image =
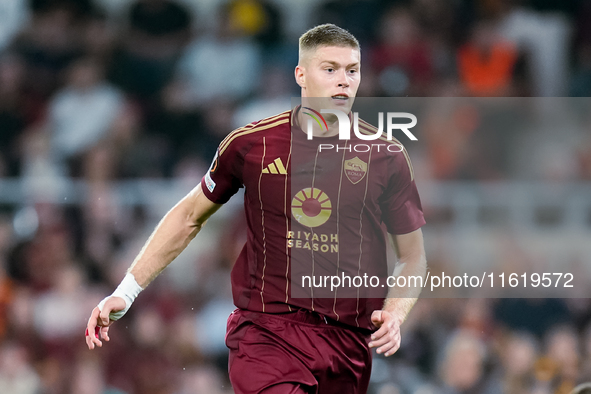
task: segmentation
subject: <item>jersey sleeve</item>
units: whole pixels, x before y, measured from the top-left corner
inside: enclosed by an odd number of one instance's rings
[[[204,193],[209,200],[218,204],[225,204],[242,186],[242,171],[244,160],[236,144],[230,143],[225,145],[224,140],[218,148],[208,172],[202,177],[201,186]]]
[[[380,202],[382,213],[382,220],[385,224],[389,233],[394,234],[406,234],[416,230],[421,227],[426,223],[424,217],[420,199],[413,175],[411,162],[406,151],[404,150],[393,155],[389,164],[389,182]]]

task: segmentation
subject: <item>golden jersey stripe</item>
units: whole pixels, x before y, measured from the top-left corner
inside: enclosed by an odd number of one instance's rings
[[[260,120],[258,123],[252,122],[242,127],[237,128],[232,131],[224,138],[220,144],[220,145],[224,143],[227,139],[237,132],[247,129],[251,128],[258,125],[263,125],[275,120],[281,116],[283,116],[288,115],[286,111],[279,114]]]
[[[222,141],[219,145],[221,149],[232,136],[243,131],[251,129],[255,127],[264,125],[276,120],[283,116],[289,115],[286,111],[277,115],[271,116],[273,117],[266,118],[255,124],[254,122],[250,123],[247,125],[236,129],[229,133]]]
[[[286,258],[286,270],[285,274],[286,286],[286,295],[285,302],[287,305],[290,312],[293,311],[288,303],[289,299],[289,280],[288,273],[289,275],[290,265],[289,246],[286,241],[286,248],[285,252]],[[287,199],[288,183],[288,175],[286,169],[285,173],[284,196],[284,214],[285,218],[286,230],[289,231],[289,220],[290,216],[288,216],[287,209],[288,197]],[[288,168],[290,163],[292,150],[292,144],[293,136],[290,132],[290,148],[286,164]]]
[[[228,144],[230,139],[237,134],[242,132],[247,131],[260,126],[263,126],[272,122],[278,120],[283,116],[288,115],[283,113],[269,118],[267,118],[255,124],[254,122],[249,124],[245,126],[234,130],[227,135],[222,141],[219,145],[220,149],[224,147]]]
[[[265,307],[264,298],[263,294],[265,285],[265,279],[264,281],[266,266],[266,239],[264,219],[264,214],[262,197],[261,193],[262,171],[260,172],[258,186],[258,192],[261,212],[262,230],[263,252],[263,262],[264,262],[261,280],[262,280],[261,290],[260,293],[262,305],[262,311],[265,312]],[[266,152],[266,139],[267,138],[263,137],[263,153],[261,161],[261,169],[265,168],[264,167],[264,163]]]
[[[314,165],[314,169],[312,178],[311,191],[311,195],[312,197],[313,193],[315,186],[315,181],[317,165],[317,161],[319,153],[319,152],[318,148],[315,155]],[[314,277],[315,271],[315,257],[313,249],[311,252],[312,262],[312,277]],[[314,295],[313,286],[311,289],[311,310],[315,312],[314,305]],[[302,191],[304,195],[308,198],[304,191]],[[314,233],[313,229],[312,228],[311,231],[313,235]]]
[[[343,154],[341,164],[339,184],[337,199],[336,215],[337,241],[340,239],[339,225],[340,221],[340,201],[342,188],[344,168],[345,158],[345,153],[347,149],[343,149]],[[340,317],[336,310],[337,298],[338,286],[335,291],[335,295],[333,303],[333,312],[335,315],[337,321],[339,321]],[[340,266],[340,245],[337,250],[337,265],[336,274],[338,277],[338,273]],[[348,139],[345,143],[345,148],[346,148],[349,142]]]
[[[232,141],[237,138],[243,136],[256,132],[261,131],[281,125],[289,122],[289,119],[283,119],[285,120],[281,120],[274,123],[263,126],[256,126],[253,128],[249,130],[243,131],[244,132],[234,134],[228,141],[226,145],[223,147],[220,146],[219,155],[217,156],[221,156],[227,148]]]
[[[226,142],[229,138],[238,132],[250,129],[256,125],[254,124],[256,123],[252,122],[251,123],[233,130],[220,142],[219,146],[221,146],[226,143]]]
[[[399,145],[403,148],[402,151],[407,162],[411,176],[411,181],[415,180],[414,179],[414,169],[413,169],[411,161],[407,151],[404,147],[397,139],[393,138],[392,142],[386,138],[380,137],[379,139],[390,143]],[[375,134],[375,132],[371,133],[371,130],[369,130],[362,125],[361,124],[359,131],[364,134],[366,135]],[[374,129],[377,130],[377,128]]]
[[[359,251],[360,253],[358,261],[358,276],[361,276],[361,266],[363,249],[363,213],[365,209],[369,185],[369,181],[371,165],[372,150],[370,150],[368,160],[366,174],[366,184],[363,199],[363,204],[360,211],[359,220],[359,237],[360,235]],[[359,323],[358,319],[360,314],[359,311],[359,303],[360,299],[359,294],[360,290],[358,287],[357,291],[356,310],[356,317],[355,319],[357,327],[359,327]]]

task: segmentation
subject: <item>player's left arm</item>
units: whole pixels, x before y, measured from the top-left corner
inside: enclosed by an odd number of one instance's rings
[[[408,287],[391,287],[382,309],[373,312],[371,318],[373,323],[379,329],[371,335],[369,346],[377,348],[377,353],[390,356],[398,350],[401,341],[400,326],[405,320],[420,294],[421,288],[410,284],[411,280],[407,280]],[[424,278],[427,266],[422,232],[420,228],[407,234],[399,235],[388,234],[396,252],[402,269],[399,274],[407,278],[411,276]]]

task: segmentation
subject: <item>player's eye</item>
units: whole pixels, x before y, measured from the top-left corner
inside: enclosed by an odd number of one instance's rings
[[[334,72],[334,68],[327,68],[326,71],[328,71],[330,73]]]
[[[350,69],[349,72],[350,74],[354,74],[358,72],[358,70],[356,69]]]

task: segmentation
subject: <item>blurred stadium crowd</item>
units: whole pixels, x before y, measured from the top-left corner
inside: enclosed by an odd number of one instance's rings
[[[297,37],[308,27],[330,21],[350,30],[361,41],[363,79],[358,96],[483,97],[583,97],[591,95],[591,3],[584,0],[143,0],[0,0],[0,180],[16,179],[35,192],[19,204],[0,200],[0,393],[15,394],[145,394],[232,393],[226,377],[227,351],[223,343],[226,317],[232,309],[228,273],[245,239],[244,220],[237,201],[201,236],[201,241],[144,292],[126,317],[111,329],[111,343],[92,353],[84,347],[83,334],[89,312],[118,283],[157,220],[182,194],[158,206],[117,204],[109,193],[116,181],[142,179],[178,182],[185,193],[198,183],[222,138],[236,127],[290,108],[290,97],[300,95],[292,76],[297,60]],[[393,359],[375,358],[372,393],[521,393],[568,393],[574,385],[591,379],[591,303],[584,299],[426,299],[419,301],[403,329],[403,346]],[[540,165],[521,166],[505,159],[501,146],[509,136],[475,132],[472,114],[460,112],[449,118],[464,127],[432,128],[412,154],[419,180],[529,180],[591,182],[591,121],[582,132],[568,134],[568,144]],[[84,203],[54,203],[43,198],[58,192],[68,179],[83,180],[88,188]],[[437,266],[437,253],[428,254],[429,261]]]

